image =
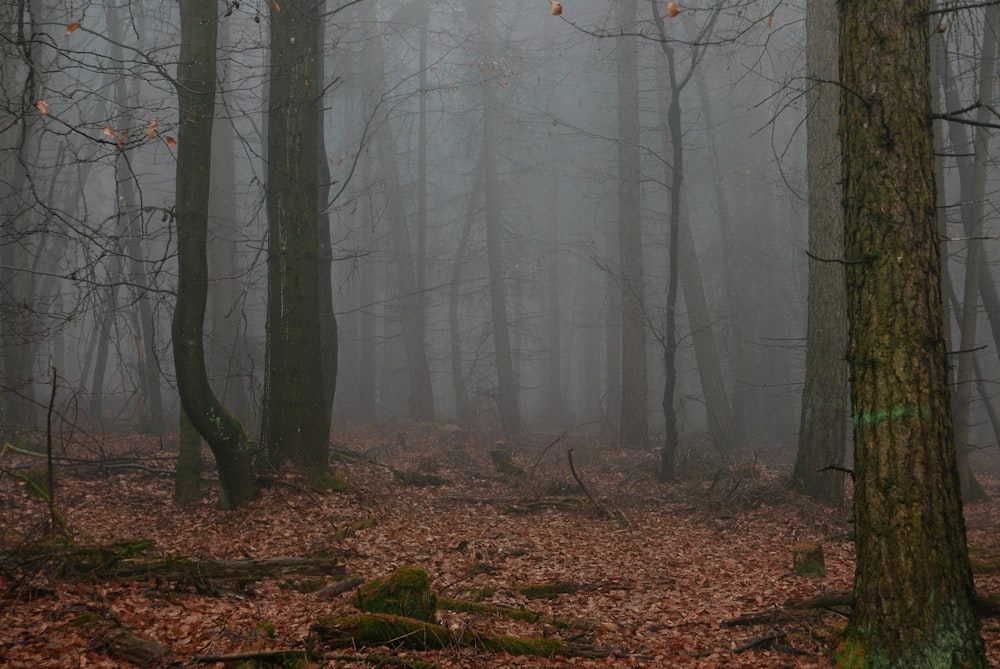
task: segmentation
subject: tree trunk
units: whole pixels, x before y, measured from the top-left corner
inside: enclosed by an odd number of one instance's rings
[[[726,311],[729,315],[727,328],[733,379],[733,386],[729,401],[733,417],[733,429],[738,443],[745,441],[746,433],[749,386],[743,382],[747,356],[746,346],[745,319],[741,312],[742,306],[738,285],[737,268],[741,266],[734,251],[735,234],[729,210],[729,200],[721,164],[723,160],[716,145],[712,105],[708,94],[705,75],[700,74],[696,77],[701,105],[701,113],[705,120],[707,141],[709,149],[716,209],[719,221],[721,268],[726,297]],[[846,403],[846,382],[843,395]]]
[[[270,14],[271,36],[267,143],[268,289],[265,379],[261,438],[274,465],[288,460],[315,473],[328,468],[330,413],[325,397],[319,288],[320,280],[320,222],[317,159],[322,88],[317,35],[320,23],[318,4],[307,0],[286,0],[272,6]]]
[[[252,364],[246,341],[244,295],[238,284],[244,270],[239,261],[239,244],[241,223],[237,209],[234,153],[236,139],[232,118],[223,118],[213,124],[212,143],[212,173],[210,179],[209,232],[208,249],[210,273],[210,347],[207,360],[213,385],[222,401],[251,432],[256,432],[257,407],[253,406],[248,391],[254,381]],[[232,110],[228,63],[220,66],[220,75],[224,78],[216,103]],[[221,46],[230,44],[228,21],[220,23],[218,39]]]
[[[979,290],[984,264],[983,260],[984,208],[986,196],[986,173],[989,154],[990,132],[987,126],[993,114],[992,107],[995,62],[997,53],[996,31],[1000,25],[1000,6],[992,5],[986,7],[979,75],[978,100],[983,104],[978,108],[976,120],[980,125],[975,128],[971,175],[967,171],[960,176],[972,178],[970,198],[962,203],[961,210],[965,233],[968,238],[962,306],[959,319],[960,340],[954,402],[955,408],[954,424],[959,473],[961,478],[963,498],[967,503],[985,497],[985,493],[975,480],[968,461],[970,449],[969,434],[978,314]],[[963,178],[963,191],[969,187]]]
[[[500,188],[498,170],[498,118],[496,88],[499,82],[488,80],[482,81],[483,93],[483,135],[484,195],[487,241],[487,258],[490,294],[490,304],[497,383],[497,399],[503,433],[506,439],[513,439],[521,430],[520,410],[511,349],[506,299],[506,276],[503,257]],[[491,0],[486,5],[484,36],[487,45],[493,46],[496,40],[495,7]]]
[[[855,453],[855,510],[856,544],[855,604],[839,661],[844,664],[917,668],[986,667],[985,652],[973,606],[973,583],[968,559],[955,452],[943,325],[929,75],[929,2],[917,3],[907,0],[856,0],[840,4],[841,109],[840,115],[845,213],[845,262]]]
[[[186,412],[181,411],[179,420],[178,457],[175,469],[174,504],[178,506],[184,506],[198,499],[201,495],[201,472],[202,468],[201,455],[201,436],[188,418]]]
[[[640,159],[638,69],[638,51],[635,37],[620,36],[616,42],[618,109],[618,211],[622,338],[620,443],[624,446],[647,446],[648,440],[647,373],[646,346],[646,316],[642,250],[642,222],[640,200]],[[636,0],[619,0],[615,6],[615,22],[628,32],[637,20]]]
[[[452,387],[455,398],[456,417],[460,425],[471,427],[471,411],[467,388],[465,382],[460,324],[458,310],[461,291],[462,273],[471,235],[473,221],[479,210],[484,163],[481,158],[477,167],[468,205],[465,212],[458,246],[456,250],[449,292],[448,310]]]
[[[181,0],[180,6],[182,35],[177,74],[179,119],[176,174],[176,209],[178,272],[177,296],[172,325],[172,336],[177,383],[183,410],[213,451],[219,472],[220,506],[231,509],[249,502],[253,495],[253,477],[250,446],[241,424],[218,401],[210,388],[205,365],[203,334],[208,282],[206,251],[211,157],[210,153],[216,86],[215,57],[217,22],[216,6],[197,0]]]
[[[837,507],[844,502],[844,474],[833,470],[819,471],[828,465],[843,466],[846,453],[847,375],[846,356],[847,339],[843,265],[840,261],[843,251],[843,214],[840,189],[836,186],[840,176],[840,146],[836,123],[839,112],[839,94],[834,83],[837,79],[837,14],[834,0],[815,0],[807,6],[807,165],[809,217],[809,288],[805,375],[797,455],[791,483],[793,489]]]
[[[335,313],[332,277],[333,261],[333,251],[330,210],[333,205],[331,201],[332,176],[326,148],[326,117],[323,104],[319,104],[317,115],[317,209],[319,218],[317,243],[319,247],[318,285],[321,353],[323,384],[323,398],[328,416],[332,413],[336,390],[338,373],[339,337],[338,326]],[[320,18],[315,32],[318,74],[317,81],[326,82],[324,48],[325,22]],[[318,6],[319,16],[323,15],[326,2],[320,2]]]

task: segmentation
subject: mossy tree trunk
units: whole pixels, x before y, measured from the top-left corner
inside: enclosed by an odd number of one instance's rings
[[[178,246],[178,287],[172,329],[175,369],[182,407],[191,422],[212,449],[218,468],[220,487],[220,506],[231,508],[247,503],[254,496],[250,446],[242,426],[219,402],[209,385],[205,363],[203,333],[207,296],[207,236],[212,127],[216,89],[216,63],[217,9],[215,5],[194,0],[181,0],[180,6],[182,35],[177,78],[179,121],[176,174],[176,218]]]
[[[862,660],[866,666],[921,668],[986,667],[985,651],[973,605],[973,583],[967,553],[952,425],[940,286],[941,266],[937,221],[929,73],[929,3],[906,0],[851,0],[840,3],[841,113],[845,230],[845,261],[852,403],[854,412],[856,553],[855,604],[840,658],[845,665]]]
[[[271,7],[270,71],[267,142],[268,286],[265,380],[263,404],[262,439],[272,464],[291,461],[308,469],[327,469],[330,413],[324,390],[320,293],[320,221],[317,158],[322,89],[318,33],[320,29],[319,5],[313,1],[287,0]]]

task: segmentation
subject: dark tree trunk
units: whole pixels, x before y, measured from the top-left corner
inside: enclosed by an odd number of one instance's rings
[[[619,253],[622,333],[621,346],[621,412],[619,434],[620,444],[627,446],[645,446],[648,442],[648,427],[645,293],[642,254],[642,221],[640,207],[640,158],[637,43],[634,37],[621,36],[617,41],[616,54],[618,65],[618,199]],[[637,22],[636,0],[621,0],[616,3],[615,20],[626,31]]]
[[[840,3],[841,111],[845,228],[845,263],[855,455],[855,507],[856,547],[855,604],[840,659],[845,664],[860,661],[869,666],[921,668],[986,667],[985,650],[972,604],[974,591],[968,558],[956,460],[944,334],[929,79],[929,3],[906,0],[854,0]]]
[[[220,404],[210,388],[205,365],[203,330],[208,288],[207,255],[206,251],[211,159],[211,141],[216,90],[216,58],[217,13],[214,4],[191,0],[180,0],[182,35],[177,74],[179,119],[176,176],[176,210],[178,270],[177,298],[172,324],[172,335],[177,382],[183,410],[213,451],[219,472],[220,504],[223,508],[232,508],[249,502],[253,496],[253,478],[250,447],[242,425]]]
[[[271,8],[271,45],[267,145],[268,274],[267,337],[262,437],[272,464],[289,460],[314,472],[328,468],[330,413],[324,388],[320,289],[320,223],[317,157],[322,87],[319,64],[318,39],[320,20],[317,3],[306,0],[287,0]]]

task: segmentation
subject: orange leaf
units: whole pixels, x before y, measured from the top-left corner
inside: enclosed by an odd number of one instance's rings
[[[172,148],[176,148],[177,144],[177,140],[173,137],[168,135],[164,137],[164,140],[168,146],[168,147]]]
[[[111,126],[106,126],[103,130],[103,134],[108,137],[114,139],[117,135]]]
[[[69,34],[81,27],[81,22],[76,21],[69,23],[66,27],[66,33]]]
[[[669,2],[666,9],[668,17],[672,18],[678,16],[681,10],[679,6],[676,2]]]
[[[561,3],[556,0],[550,0],[550,10],[552,15],[555,16],[561,15],[563,8]]]
[[[773,19],[773,15],[769,15],[767,19],[767,24],[768,28],[771,28]]]
[[[146,126],[145,132],[147,139],[152,140],[154,137],[154,131],[158,124],[158,118],[154,117]]]
[[[48,110],[49,104],[44,100],[38,100],[35,105],[39,112],[43,116],[48,114]]]
[[[271,0],[271,4],[275,12],[280,12],[281,10],[280,6],[279,5],[276,0]]]

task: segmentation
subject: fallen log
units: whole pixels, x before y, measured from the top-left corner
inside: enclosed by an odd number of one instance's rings
[[[344,617],[326,617],[311,625],[311,639],[314,646],[323,646],[329,648],[376,647],[382,646],[403,647],[412,650],[440,650],[451,647],[470,647],[518,655],[530,655],[544,657],[573,654],[573,648],[559,639],[543,637],[490,636],[468,631],[453,635],[441,625],[400,616],[380,613],[363,613]]]
[[[52,565],[60,577],[84,576],[101,579],[130,579],[135,580],[158,579],[170,582],[192,585],[212,591],[217,584],[239,585],[269,579],[344,577],[347,571],[343,558],[301,558],[297,557],[253,558],[234,560],[195,560],[178,554],[150,555],[145,554],[154,545],[148,540],[134,540],[107,545],[90,546],[50,545],[21,548],[16,557],[25,562],[41,561]]]
[[[164,664],[173,654],[169,648],[154,641],[145,638],[129,630],[116,620],[93,610],[81,610],[72,623],[87,632],[94,647],[105,653],[110,657],[143,667]]]

